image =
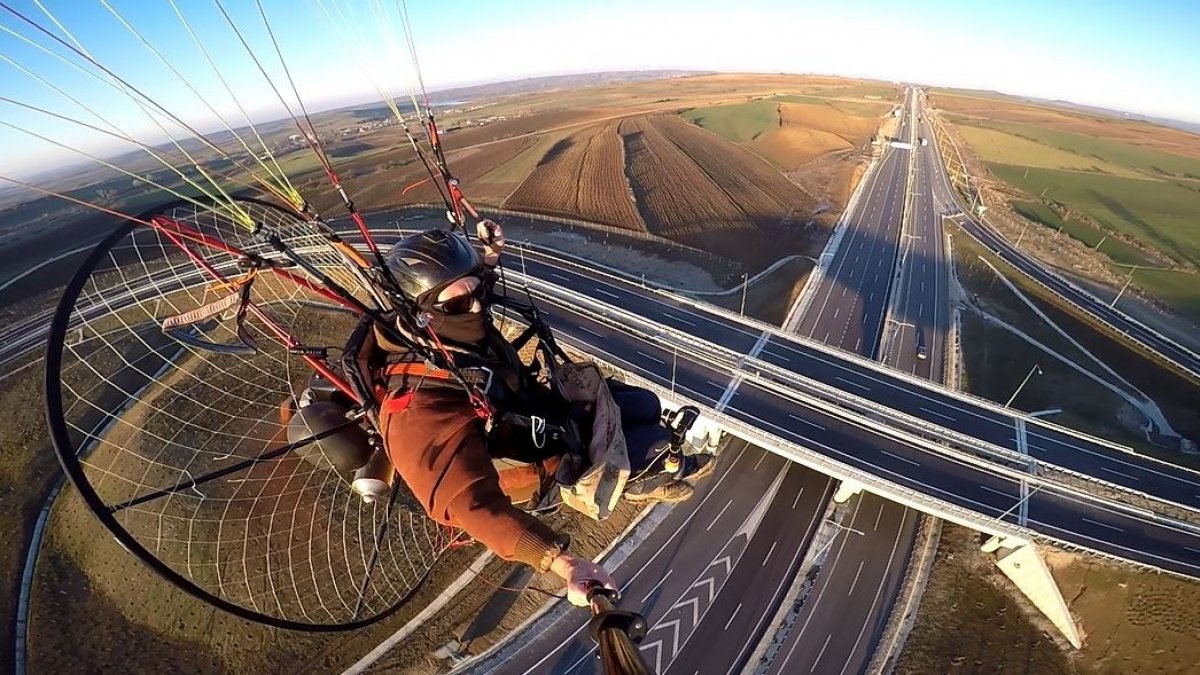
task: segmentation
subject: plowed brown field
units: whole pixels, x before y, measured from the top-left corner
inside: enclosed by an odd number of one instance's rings
[[[815,200],[760,158],[730,142],[693,126],[674,115],[642,115],[588,127],[560,140],[545,154],[538,166],[504,203],[507,208],[576,218],[642,230],[754,265],[794,252],[807,252],[807,236],[798,236],[794,222],[803,222],[815,210]]]
[[[679,117],[673,115],[651,118],[669,140],[687,155],[725,195],[729,197],[744,215],[759,227],[769,228],[777,225],[787,217],[798,215],[801,221],[815,209],[815,200],[790,181],[776,169],[746,150],[689,124]]]
[[[532,173],[511,195],[505,203],[506,208],[575,218],[642,231],[646,228],[634,205],[623,171],[624,162],[621,139],[617,132],[617,123],[611,122],[588,127],[559,141],[549,149]]]

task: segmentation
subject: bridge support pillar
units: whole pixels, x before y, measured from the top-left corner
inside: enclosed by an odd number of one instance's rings
[[[1005,537],[993,536],[983,545],[982,550],[989,553],[1005,549],[997,555],[996,565],[1034,605],[1043,615],[1047,617],[1072,646],[1077,649],[1081,646],[1081,638],[1073,618],[1058,586],[1035,544],[1017,537]]]
[[[995,535],[986,540],[980,549],[986,553],[992,553],[1001,548],[1010,549],[1016,549],[1031,544],[1028,540],[1023,539],[1019,537]]]
[[[862,492],[864,486],[856,481],[850,480],[845,480],[840,483],[833,497],[834,502],[839,504],[844,503],[854,496]]]

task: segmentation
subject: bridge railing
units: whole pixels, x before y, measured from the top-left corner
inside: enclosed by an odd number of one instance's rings
[[[941,445],[943,452],[958,452],[964,448],[979,457],[1055,477],[1060,485],[1099,490],[1107,497],[1137,507],[1149,506],[1176,518],[1194,517],[1198,510],[1153,495],[1031,457],[1014,450],[995,445],[912,416],[778,366],[699,339],[689,334],[587,297],[579,296],[549,283],[533,280],[536,286],[558,290],[560,296],[582,300],[588,311],[617,314],[622,320],[617,327],[627,331],[631,324],[647,327],[653,337],[665,336],[694,350],[715,355],[723,367],[737,369],[754,368],[759,374],[768,373],[805,393],[865,415],[872,415],[889,421],[895,426],[954,446]],[[185,278],[194,277],[198,283],[205,279],[194,267],[185,266]],[[176,279],[182,280],[175,269],[156,270],[156,274],[176,274]],[[153,294],[158,292],[154,284],[150,283],[143,288]],[[863,365],[877,367],[875,362],[863,359]],[[924,384],[923,380],[911,378],[916,384]],[[135,293],[130,289],[125,289],[125,293]],[[321,244],[311,248],[321,249]]]

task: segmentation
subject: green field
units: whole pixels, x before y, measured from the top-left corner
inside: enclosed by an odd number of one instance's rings
[[[770,100],[760,100],[747,103],[690,109],[680,114],[684,119],[705,129],[737,143],[748,142],[779,126],[777,104]]]
[[[982,126],[1008,133],[1039,144],[1059,149],[1096,162],[1126,168],[1153,178],[1176,178],[1200,182],[1200,159],[1193,158],[1141,147],[1124,142],[1026,124],[1007,122],[986,122]]]
[[[891,103],[868,101],[861,102],[838,100],[833,100],[815,95],[808,96],[804,95],[781,95],[773,98],[774,101],[829,106],[847,115],[865,117],[877,117],[884,114],[893,107]]]
[[[1003,131],[996,128],[960,125],[957,130],[983,161],[993,163],[1103,173],[1134,178],[1143,177],[1140,173],[1121,165],[1093,156],[1082,155],[1070,150],[1046,144],[1016,133]]]
[[[1176,270],[1139,270],[1134,271],[1133,283],[1154,297],[1195,321],[1200,322],[1200,292],[1196,289],[1200,288],[1200,275]]]
[[[811,93],[812,96],[823,97],[861,98],[868,96],[876,96],[885,101],[899,101],[900,88],[895,86],[881,85],[852,85],[854,86],[834,87],[815,91]]]
[[[1092,218],[1103,228],[1129,236],[1152,246],[1165,255],[1193,266],[1200,266],[1200,228],[1195,225],[1200,213],[1200,193],[1172,182],[1140,179],[1002,164],[989,164],[989,168],[997,178],[1033,196],[1057,202]]]
[[[1064,233],[1092,248],[1100,245],[1100,250],[1116,263],[1127,265],[1145,265],[1156,266],[1158,263],[1138,248],[1116,238],[1106,238],[1105,233],[1090,225],[1073,220],[1064,220],[1047,205],[1041,202],[1015,201],[1010,204],[1016,212],[1027,219]]]

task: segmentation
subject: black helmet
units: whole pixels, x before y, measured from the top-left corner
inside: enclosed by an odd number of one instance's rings
[[[386,257],[386,262],[401,291],[410,299],[421,304],[446,286],[461,278],[478,272],[482,267],[482,257],[463,235],[440,229],[425,231],[405,237],[393,246]]]

